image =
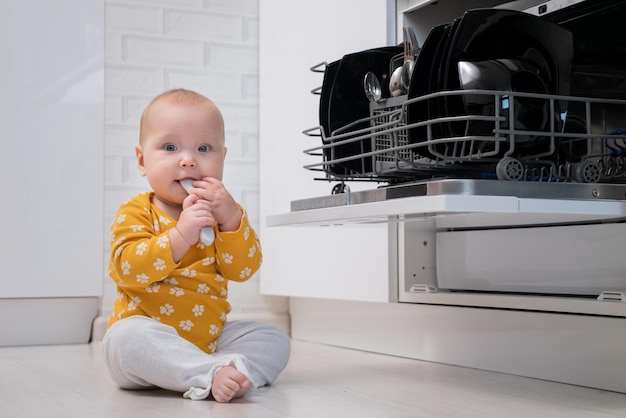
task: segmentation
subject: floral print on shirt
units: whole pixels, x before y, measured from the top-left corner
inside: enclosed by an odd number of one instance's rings
[[[176,221],[151,204],[152,193],[143,193],[121,204],[111,228],[111,245],[110,276],[116,282],[118,296],[115,301],[109,327],[118,320],[135,315],[147,316],[173,327],[180,336],[191,342],[207,353],[213,353],[216,349],[216,342],[231,307],[227,300],[229,280],[241,282],[249,279],[260,267],[262,260],[261,248],[257,235],[250,226],[244,209],[240,227],[237,231],[221,232],[215,228],[216,239],[213,245],[207,246],[200,242],[191,248],[177,264],[173,259],[167,231],[176,226]]]

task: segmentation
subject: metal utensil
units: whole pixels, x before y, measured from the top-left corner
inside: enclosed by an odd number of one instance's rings
[[[215,239],[215,233],[211,227],[207,226],[202,228],[200,232],[200,238],[202,242],[206,245],[212,245]],[[193,179],[183,179],[179,181],[182,187],[189,193],[193,187],[192,182],[193,184]]]
[[[420,50],[419,43],[416,36],[415,31],[410,27],[406,28],[406,30],[409,40],[409,52],[413,61],[415,61]]]
[[[378,79],[374,73],[370,71],[365,74],[363,83],[364,85],[364,90],[367,97],[369,101],[379,101],[382,95],[382,91],[380,83]]]
[[[402,84],[402,90],[404,91],[404,95],[408,93],[412,76],[414,65],[414,60],[406,60],[400,68],[401,70],[401,75],[400,79]]]
[[[394,70],[390,78],[389,86],[390,96],[395,97],[404,94],[404,83],[402,79],[403,75],[403,70],[402,72],[403,65]]]
[[[391,96],[394,97],[408,93],[410,85],[415,59],[419,50],[418,42],[415,34],[412,28],[407,27],[403,27],[403,64],[394,70],[390,78],[389,88]]]
[[[413,28],[409,27],[403,27],[404,51],[404,62],[402,66],[402,73],[401,80],[403,89],[405,94],[408,93],[415,61],[419,51],[419,45]]]

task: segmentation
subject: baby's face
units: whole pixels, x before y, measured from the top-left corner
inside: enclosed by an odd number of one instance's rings
[[[223,122],[216,108],[212,104],[194,105],[158,102],[153,105],[146,122],[142,142],[137,149],[137,155],[140,173],[146,176],[153,190],[160,200],[173,204],[181,204],[187,194],[178,181],[187,178],[200,179],[208,176],[222,180],[226,149],[224,145],[224,133]]]

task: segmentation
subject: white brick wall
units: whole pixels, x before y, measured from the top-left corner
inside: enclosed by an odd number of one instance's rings
[[[141,112],[150,99],[164,90],[177,87],[193,89],[215,101],[224,113],[228,151],[224,181],[234,197],[246,207],[254,227],[259,231],[258,133],[258,0],[105,0],[105,28],[106,32],[105,51],[105,228],[105,261],[109,258],[109,227],[120,202],[148,188],[147,182],[137,174],[134,148],[138,138],[138,125]],[[252,312],[272,312],[282,314],[286,312],[286,300],[263,297],[258,294],[258,276],[244,284],[232,283],[230,296],[234,315]],[[115,294],[113,283],[105,270],[102,315],[109,315]]]

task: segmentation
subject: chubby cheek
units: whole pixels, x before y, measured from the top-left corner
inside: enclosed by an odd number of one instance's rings
[[[142,172],[146,173],[144,175],[153,188],[157,187],[159,185],[163,186],[168,184],[173,180],[174,172],[169,165],[160,163],[154,160],[151,164],[147,164]]]
[[[219,165],[221,166],[215,168],[214,172],[213,177],[221,181],[222,181],[224,172],[224,167],[223,165]]]
[[[147,172],[157,173],[161,172],[165,174],[169,173],[178,168],[178,161],[173,158],[165,158],[161,156],[146,155],[144,159]]]
[[[205,176],[213,177],[221,181],[223,177],[224,171],[224,159],[216,156],[206,163],[208,168],[205,172],[206,174]]]

